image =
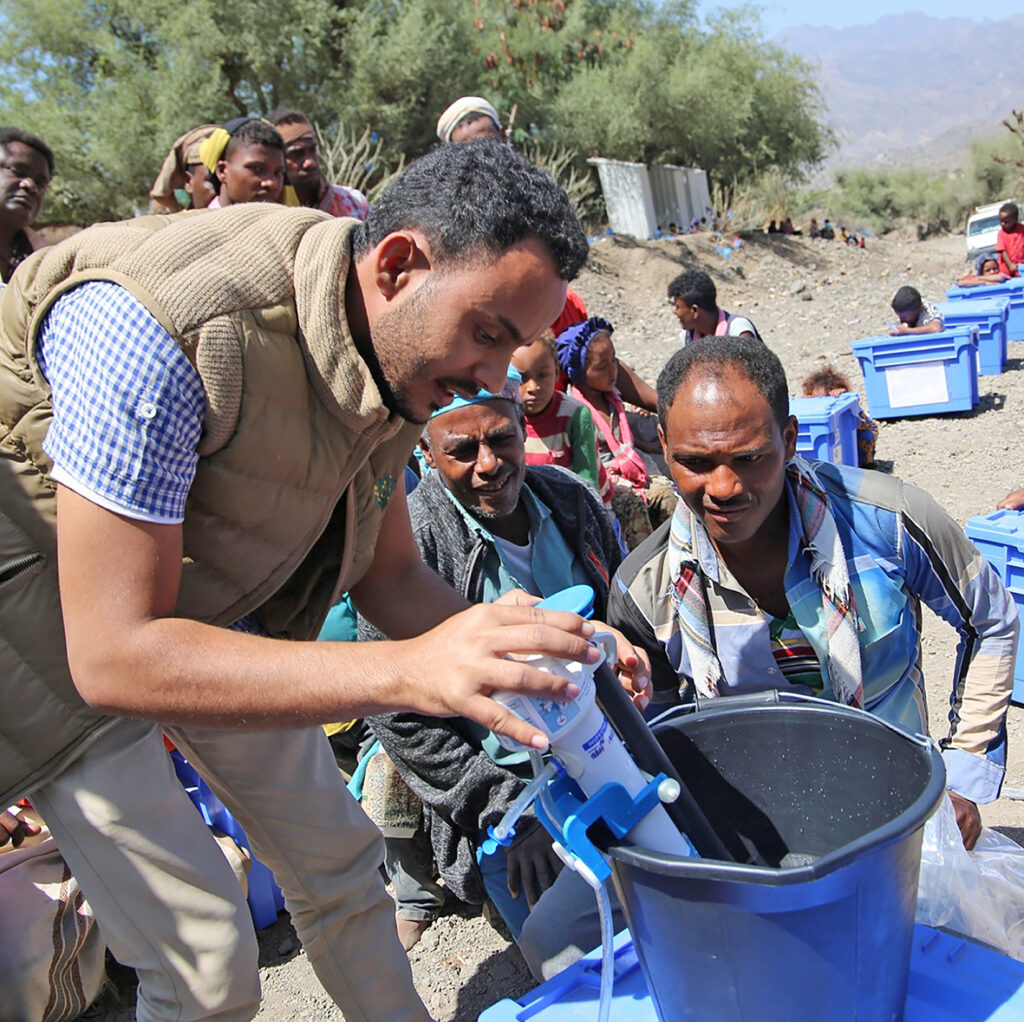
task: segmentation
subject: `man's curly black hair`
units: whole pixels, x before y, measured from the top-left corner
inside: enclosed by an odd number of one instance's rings
[[[356,241],[356,253],[362,256],[393,231],[414,228],[423,232],[434,255],[455,260],[479,249],[498,255],[525,238],[536,237],[551,254],[561,278],[569,282],[577,276],[588,256],[588,243],[564,190],[546,173],[500,142],[481,139],[468,144],[444,144],[412,163],[377,201]]]
[[[658,411],[661,423],[665,423],[681,386],[695,369],[717,377],[730,368],[751,382],[766,400],[780,429],[784,429],[789,419],[789,392],[784,370],[777,356],[762,342],[752,338],[727,336],[702,338],[675,352],[661,372],[657,381]]]

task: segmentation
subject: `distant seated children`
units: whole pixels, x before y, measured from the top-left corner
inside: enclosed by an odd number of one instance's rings
[[[810,374],[803,382],[802,387],[804,397],[837,397],[852,390],[846,378],[839,372],[831,368],[826,368]],[[875,451],[879,428],[878,424],[861,408],[859,415],[857,430],[858,467],[871,469],[875,468]]]
[[[974,272],[961,277],[957,282],[957,286],[968,287],[989,284],[997,284],[1005,282],[1008,278],[1008,274],[1001,270],[997,253],[992,251],[981,254],[975,259]]]
[[[940,332],[944,327],[943,317],[934,303],[924,301],[920,293],[913,287],[903,286],[896,292],[891,305],[899,320],[899,326],[889,328],[889,335],[924,334]]]
[[[611,337],[613,326],[598,316],[564,330],[555,341],[559,363],[569,380],[570,395],[587,407],[597,428],[598,447],[601,459],[613,485],[612,508],[619,522],[627,546],[632,549],[674,512],[675,494],[668,479],[651,471],[634,440],[621,396],[616,387],[618,365]]]
[[[536,342],[516,348],[511,362],[521,377],[519,392],[526,418],[525,460],[528,465],[555,464],[569,469],[595,486],[608,508],[612,504],[613,488],[599,456],[594,421],[589,409],[574,398],[555,388],[560,369],[553,335],[548,330]]]

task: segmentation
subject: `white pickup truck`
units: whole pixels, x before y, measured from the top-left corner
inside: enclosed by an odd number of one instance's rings
[[[997,236],[999,229],[998,212],[1006,202],[1017,202],[1013,199],[1005,199],[997,202],[976,207],[974,213],[968,218],[966,234],[967,260],[972,260],[984,252],[995,250]]]

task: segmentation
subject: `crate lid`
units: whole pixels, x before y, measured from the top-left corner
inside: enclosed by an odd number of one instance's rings
[[[851,342],[851,347],[855,355],[870,354],[877,352],[904,352],[913,353],[935,348],[934,356],[929,351],[929,357],[940,357],[944,350],[955,357],[955,352],[966,344],[977,345],[977,327],[966,323],[959,323],[948,329],[937,332],[925,334],[880,335],[859,339]]]
[[[1024,510],[999,509],[985,515],[973,516],[969,518],[965,527],[965,534],[972,539],[980,539],[1020,548],[1024,547]]]
[[[987,318],[1006,318],[1011,304],[1009,297],[982,297],[965,301],[950,301],[935,303],[944,318],[964,320]]]
[[[927,927],[915,926],[904,1022],[994,1022],[1024,1017],[1024,964],[1001,954]],[[599,1001],[600,957],[599,949],[517,1001],[503,1000],[480,1014],[478,1022],[593,1022]],[[611,1016],[617,1022],[657,1022],[657,1016],[635,956],[628,931],[624,931],[615,938],[615,972]]]
[[[794,396],[790,398],[790,413],[802,421],[806,419],[825,420],[855,406],[859,407],[860,402],[858,394],[854,392],[848,392],[834,397],[830,396],[816,397],[802,397]]]

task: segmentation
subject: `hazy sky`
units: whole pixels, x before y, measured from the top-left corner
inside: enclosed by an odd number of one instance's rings
[[[840,3],[818,0],[763,0],[762,22],[766,36],[770,38],[783,29],[799,24],[822,25],[834,27],[871,23],[883,15],[919,11],[934,17],[969,17],[970,6],[961,0],[922,0],[916,4],[911,0],[902,4],[887,0],[862,0],[858,3]],[[1008,0],[985,12],[982,16],[997,20],[1012,14],[1024,13],[1024,0]],[[704,15],[718,8],[731,8],[741,6],[740,0],[699,0],[699,10]]]

